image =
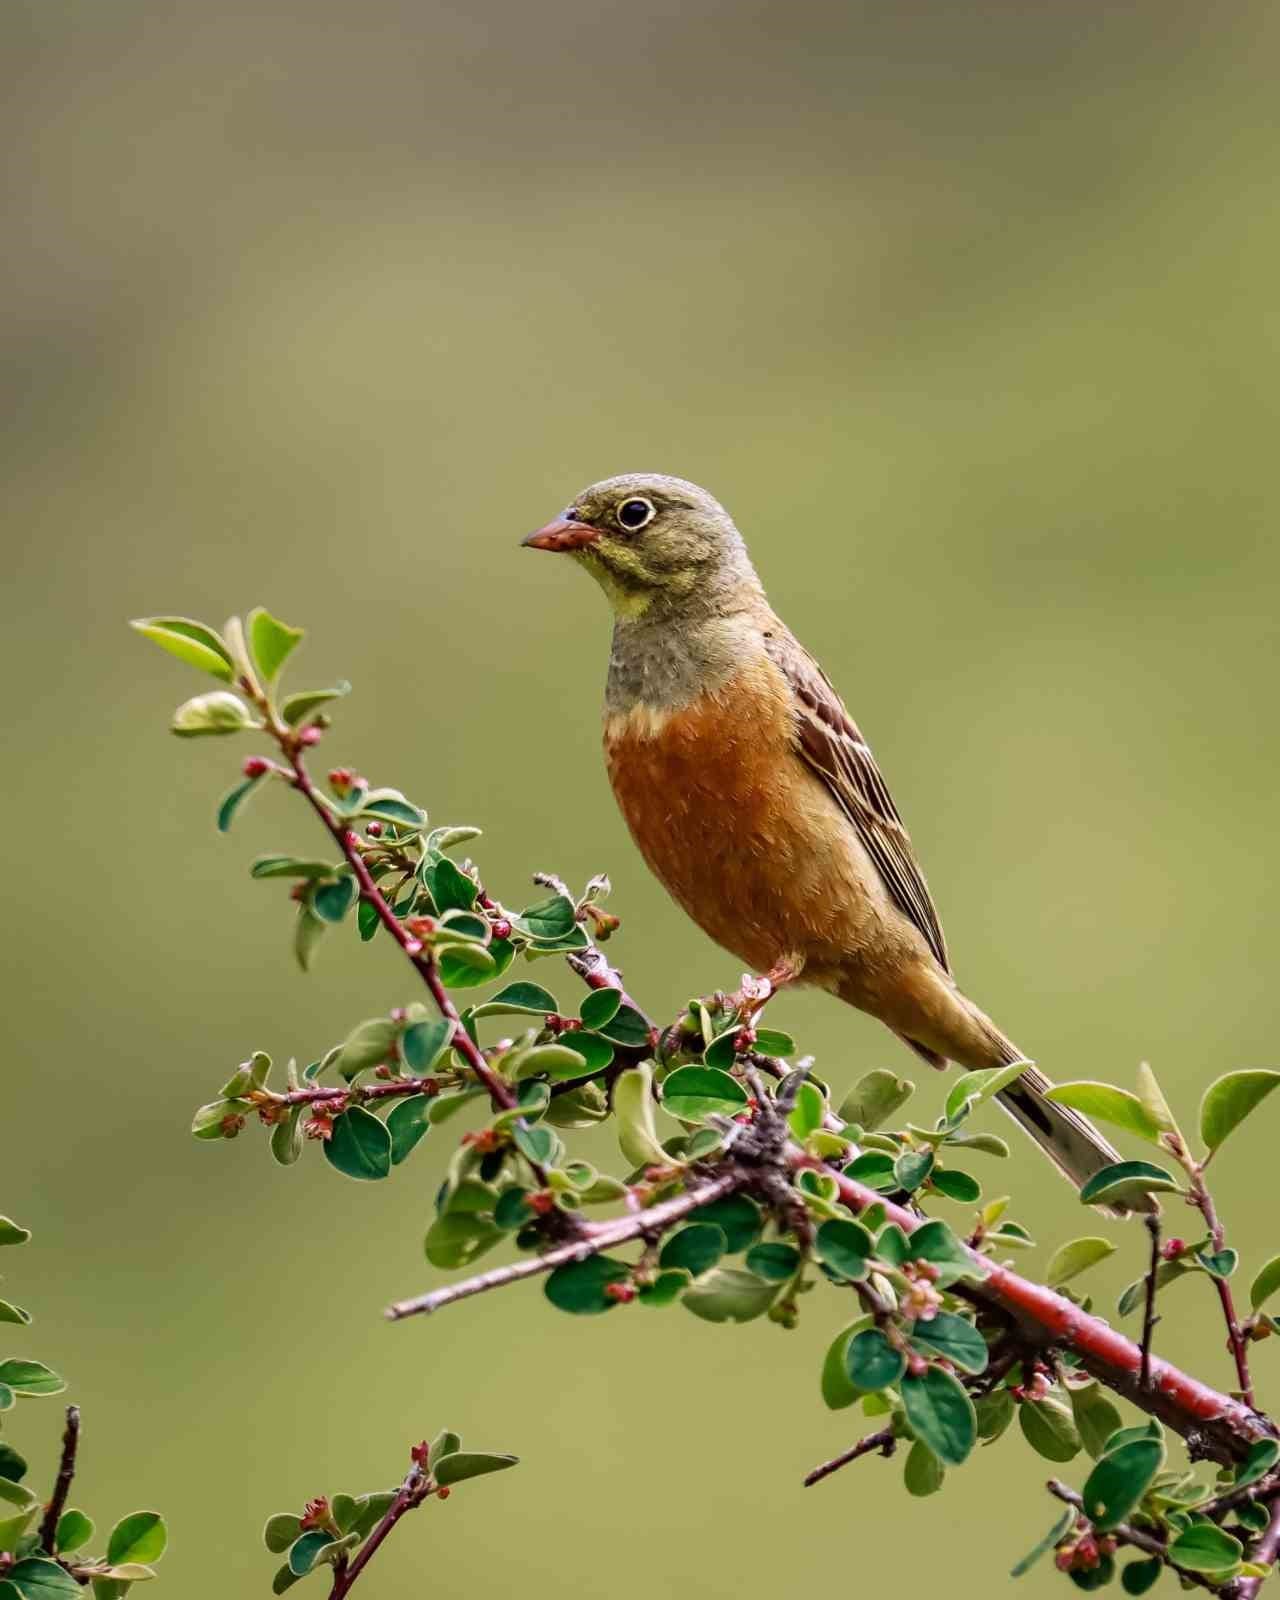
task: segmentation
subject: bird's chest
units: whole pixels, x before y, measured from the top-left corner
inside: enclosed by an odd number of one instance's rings
[[[745,674],[684,707],[666,711],[639,706],[605,720],[604,742],[608,772],[620,807],[641,853],[670,893],[714,939],[762,970],[787,952],[787,885],[797,847],[797,814],[788,791],[796,764],[791,749],[794,735],[789,705],[770,677]]]

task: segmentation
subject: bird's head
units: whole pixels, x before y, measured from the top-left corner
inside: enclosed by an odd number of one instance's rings
[[[627,474],[601,481],[582,491],[561,515],[522,541],[527,547],[571,554],[598,580],[619,617],[638,617],[656,606],[677,611],[722,599],[743,586],[758,587],[743,541],[728,513],[710,493],[683,479],[655,474]]]

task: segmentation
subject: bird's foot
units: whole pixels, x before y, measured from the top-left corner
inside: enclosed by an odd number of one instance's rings
[[[779,961],[766,974],[758,976],[744,973],[739,989],[729,999],[744,1028],[753,1029],[768,1002],[779,990],[795,980],[799,975],[799,965],[788,961]]]

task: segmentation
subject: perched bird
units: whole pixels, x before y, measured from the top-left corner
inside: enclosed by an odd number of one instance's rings
[[[941,925],[904,825],[869,747],[823,670],[771,609],[741,536],[726,510],[706,491],[677,477],[628,473],[585,488],[563,514],[524,540],[526,547],[570,553],[603,587],[615,616],[604,708],[604,744],[611,785],[637,846],[665,888],[706,933],[768,980],[752,987],[758,997],[787,982],[817,986],[879,1019],[932,1067],[996,1068],[1023,1059],[1017,1047],[959,989],[952,975]],[[1078,1185],[1120,1157],[1085,1118],[1043,1097],[1051,1083],[1032,1067],[1000,1095],[1004,1105],[1065,1175]]]

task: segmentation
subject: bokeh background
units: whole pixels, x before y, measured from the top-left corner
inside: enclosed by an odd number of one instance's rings
[[[261,601],[312,630],[294,682],[355,681],[329,753],[424,800],[438,819],[483,823],[486,878],[517,904],[533,868],[612,873],[627,977],[658,1012],[738,976],[649,882],[611,805],[596,746],[607,617],[582,575],[515,545],[587,481],[626,469],[664,469],[707,483],[740,518],[777,606],[829,667],[875,744],[924,856],[964,983],[1051,1073],[1129,1080],[1146,1057],[1185,1109],[1216,1071],[1275,1062],[1276,506],[1276,8],[1263,3],[767,3],[763,0],[366,1],[9,0],[4,10],[6,568],[7,878],[3,1205],[38,1234],[4,1269],[39,1321],[7,1342],[64,1368],[87,1415],[80,1499],[105,1519],[153,1503],[173,1522],[163,1586],[188,1600],[266,1592],[274,1563],[256,1542],[264,1516],[320,1490],[377,1488],[400,1474],[406,1444],[446,1422],[527,1464],[407,1526],[366,1581],[373,1594],[765,1596],[813,1583],[987,1594],[1049,1519],[1041,1463],[1012,1440],[918,1505],[879,1461],[803,1493],[802,1470],[851,1439],[859,1419],[822,1410],[816,1370],[842,1308],[815,1294],[798,1330],[711,1328],[678,1311],[576,1322],[528,1289],[393,1329],[379,1308],[430,1279],[419,1244],[445,1140],[380,1187],[357,1187],[312,1158],[282,1173],[253,1132],[225,1147],[188,1140],[189,1112],[253,1046],[309,1060],[357,1019],[412,996],[388,948],[328,947],[309,979],[291,968],[288,904],[245,871],[256,851],[318,845],[308,817],[272,794],[220,839],[211,812],[243,749],[173,742],[167,714],[199,685],[123,627],[129,615],[174,611],[213,619]],[[872,1024],[816,995],[777,1003],[836,1083],[907,1057]],[[1220,1188],[1250,1266],[1270,1241],[1262,1184],[1276,1129],[1260,1115]],[[1021,1145],[988,1192],[1017,1185],[1042,1248],[1095,1225]],[[1229,1381],[1209,1296],[1178,1286],[1159,1343]],[[30,1402],[11,1435],[47,1471],[59,1416]],[[1136,1274],[1141,1237],[1124,1229],[1104,1296]]]

